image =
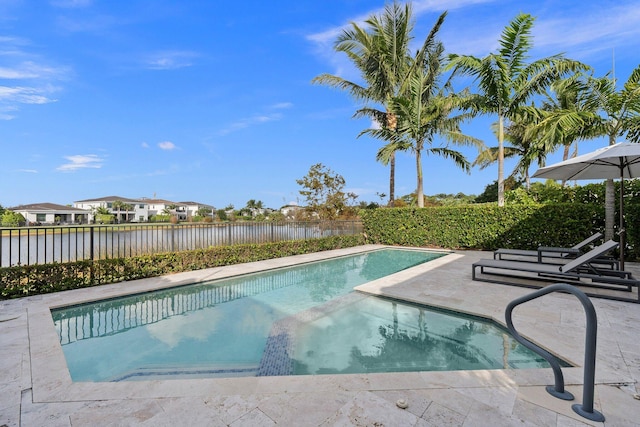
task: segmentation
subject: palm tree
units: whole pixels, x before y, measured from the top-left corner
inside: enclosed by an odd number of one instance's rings
[[[112,209],[116,210],[117,214],[116,213],[117,222],[120,223],[121,217],[120,219],[120,214],[123,210],[126,212],[132,210],[132,206],[128,204],[121,200],[115,200],[112,205]]]
[[[577,73],[567,78],[559,80],[551,84],[549,92],[545,94],[546,98],[543,102],[538,124],[533,127],[540,139],[540,143],[547,152],[553,152],[558,146],[563,146],[563,160],[568,160],[570,153],[571,145],[575,143],[575,148],[571,156],[576,157],[578,149],[577,144],[579,140],[589,139],[597,136],[596,128],[598,104],[592,78],[581,73]],[[563,186],[567,183],[563,182]]]
[[[176,221],[178,219],[177,208],[178,206],[175,204],[168,204],[164,208],[163,207],[162,214],[170,217],[171,218],[175,218]]]
[[[604,136],[608,138],[610,145],[616,144],[616,138],[625,138],[631,142],[640,142],[640,65],[633,70],[621,90],[617,90],[615,80],[607,76],[600,78],[592,78],[583,83],[579,83],[578,88],[583,94],[577,97],[579,108],[574,109],[570,108],[560,109],[550,112],[541,123],[545,132],[549,133],[549,138],[562,139],[564,135],[577,135],[577,138],[592,138]],[[612,239],[614,234],[615,210],[615,192],[613,180],[607,180],[605,194],[605,239]]]
[[[527,116],[522,112],[510,121],[510,122],[504,129],[504,140],[510,144],[503,147],[503,154],[504,158],[519,158],[515,166],[508,178],[516,179],[518,175],[524,178],[526,188],[530,189],[530,181],[529,168],[535,160],[540,166],[544,164],[545,159],[548,149],[538,139],[537,135],[534,131],[537,119],[533,117]],[[480,152],[474,161],[472,166],[478,166],[482,170],[498,161],[498,147],[488,147]],[[499,131],[498,127],[498,123],[494,123],[492,126],[493,133],[497,135]]]
[[[249,213],[249,215],[254,216],[263,210],[263,202],[259,200],[257,201],[254,199],[250,199],[243,210]]]
[[[387,129],[367,129],[361,133],[384,139],[388,139],[392,142],[378,151],[378,158],[384,160],[397,150],[407,150],[415,153],[417,182],[416,191],[418,207],[424,207],[422,153],[434,154],[453,159],[456,164],[468,173],[471,165],[460,152],[446,147],[432,147],[434,136],[439,135],[444,136],[449,142],[465,145],[471,144],[482,145],[481,141],[463,134],[460,129],[461,122],[469,117],[469,112],[451,116],[459,107],[463,99],[455,94],[445,93],[451,85],[441,86],[440,81],[442,74],[444,59],[444,46],[434,39],[444,17],[444,13],[432,30],[423,47],[412,62],[411,72],[406,89],[400,96],[393,98],[391,107],[399,122],[396,131],[389,135]],[[358,111],[357,115],[366,115],[378,120],[384,113],[377,110],[364,108]]]
[[[595,80],[595,91],[599,106],[604,115],[599,117],[595,126],[593,133],[599,136],[607,136],[609,140],[609,145],[615,144],[617,138],[626,138],[630,142],[640,143],[640,65],[638,65],[624,84],[621,90],[617,90],[615,78],[603,77]],[[605,195],[605,239],[611,239],[613,235],[615,216],[615,192],[613,180],[607,180]]]
[[[393,98],[399,95],[409,67],[411,33],[414,25],[411,19],[412,11],[410,2],[403,6],[395,1],[385,6],[384,13],[380,16],[372,16],[365,21],[366,27],[362,28],[355,23],[351,23],[351,28],[343,31],[336,41],[334,47],[336,51],[345,53],[359,70],[365,82],[364,86],[331,74],[323,74],[313,79],[311,83],[318,83],[348,91],[356,100],[381,104],[387,109],[387,113],[379,123],[382,128],[391,132],[396,128],[397,120],[389,107]],[[395,154],[388,156],[390,167],[390,179],[389,202],[392,206],[395,196]]]
[[[504,29],[499,42],[501,46],[497,53],[493,53],[481,59],[468,55],[450,55],[449,68],[454,68],[456,73],[475,76],[480,93],[475,96],[473,107],[478,112],[498,115],[498,206],[504,206],[504,129],[506,122],[515,118],[519,111],[533,96],[542,92],[554,81],[567,73],[588,68],[583,64],[557,55],[526,63],[527,55],[532,46],[531,34],[534,18],[528,14],[520,14]]]

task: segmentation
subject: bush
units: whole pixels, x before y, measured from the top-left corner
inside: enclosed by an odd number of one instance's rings
[[[110,224],[115,222],[115,215],[109,214],[97,214],[95,215],[95,219],[94,221],[99,224]]]
[[[171,217],[172,216],[168,215],[159,214],[157,215],[153,215],[149,218],[149,222],[169,222]]]
[[[9,210],[5,210],[0,217],[0,224],[5,227],[14,227],[23,226],[26,222],[26,221],[22,214],[14,212]]]
[[[580,241],[597,231],[603,231],[605,221],[593,205],[573,204],[546,204],[508,205],[500,208],[494,203],[421,208],[401,208],[366,210],[360,212],[366,237],[372,243],[426,247],[438,247],[454,249],[472,249],[493,250],[499,247],[530,249],[534,249],[541,245],[562,246]]]

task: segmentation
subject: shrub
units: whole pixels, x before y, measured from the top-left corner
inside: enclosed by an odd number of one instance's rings
[[[7,227],[16,227],[24,225],[26,221],[22,214],[14,212],[9,210],[5,210],[0,217],[0,222],[2,226]]]
[[[110,224],[115,222],[115,215],[109,214],[96,214],[95,217],[95,222],[99,224]]]
[[[580,241],[595,231],[602,230],[605,222],[594,205],[572,204],[545,204],[509,205],[502,207],[492,204],[481,204],[420,208],[401,208],[366,210],[360,212],[366,237],[372,243],[426,247],[440,247],[454,249],[473,249],[492,250],[499,247],[533,249],[541,245],[562,246]]]

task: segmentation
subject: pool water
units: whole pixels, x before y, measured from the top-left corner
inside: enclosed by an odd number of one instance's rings
[[[486,320],[418,305],[370,296],[364,297],[360,300],[327,314],[316,321],[305,323],[295,331],[297,340],[293,354],[293,375],[425,371],[469,370],[548,367],[547,362],[516,342],[507,331]]]
[[[496,327],[477,319],[456,317],[456,321],[443,320],[450,316],[421,307],[364,295],[353,291],[353,287],[431,260],[446,254],[413,250],[386,249],[243,276],[52,310],[53,318],[73,381],[113,381],[181,378],[287,375],[446,369],[485,369],[510,367],[535,367],[547,365]]]

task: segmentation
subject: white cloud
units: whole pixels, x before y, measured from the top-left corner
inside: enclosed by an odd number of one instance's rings
[[[542,20],[537,20],[534,29],[536,46],[551,47],[563,51],[576,48],[582,48],[588,50],[594,50],[595,45],[597,50],[610,49],[617,46],[636,45],[640,35],[640,9],[636,3],[635,7],[631,5],[622,5],[615,7],[608,7],[599,14],[571,14],[569,19],[563,14],[561,18]],[[571,27],[571,31],[565,30]]]
[[[69,163],[66,163],[55,169],[57,170],[67,172],[74,171],[79,169],[90,168],[98,169],[102,167],[103,159],[97,155],[91,154],[86,155],[80,155],[64,156],[65,159],[69,161]]]
[[[52,0],[51,5],[55,7],[66,8],[83,8],[92,5],[93,0]]]
[[[34,174],[39,172],[37,170],[29,169],[19,169],[18,172],[26,173],[30,173]]]
[[[281,102],[272,105],[268,108],[273,109],[288,109],[293,107],[293,103],[289,102]]]
[[[55,67],[31,61],[24,61],[11,66],[0,66],[0,78],[5,79],[11,79],[15,80],[20,79],[45,79],[49,80],[56,79],[63,80],[68,76],[69,70],[64,67]],[[19,55],[16,51],[13,55]]]
[[[141,142],[143,143],[141,144],[142,148],[149,148],[149,144],[145,142]]]
[[[30,87],[16,87],[0,86],[0,103],[6,102],[7,103],[36,104],[43,104],[56,101],[55,100],[46,96],[47,90],[45,89]]]
[[[149,334],[156,339],[162,342],[170,348],[176,347],[183,341],[190,339],[198,341],[204,341],[211,335],[216,333],[217,329],[216,325],[222,322],[221,317],[222,313],[210,310],[192,312],[187,315],[170,317],[162,322],[149,324],[145,327]]]
[[[199,56],[197,53],[190,51],[166,51],[152,54],[147,56],[144,62],[145,67],[154,70],[169,70],[183,68],[192,66],[195,58]]]
[[[22,38],[8,37],[0,37],[1,48],[0,49],[0,78],[5,84],[0,86],[0,119],[9,120],[14,118],[16,114],[7,114],[8,111],[17,111],[23,104],[44,104],[57,101],[52,95],[62,89],[57,83],[68,79],[72,72],[68,67],[49,65],[46,60],[32,54],[24,48],[30,44]]]
[[[585,8],[577,4],[572,9],[570,4],[559,8],[547,9],[532,13],[536,18],[532,31],[534,50],[531,59],[562,53],[571,58],[584,60],[597,53],[600,58],[604,49],[609,52],[614,48],[634,45],[640,36],[640,9],[632,1],[613,7],[607,7],[599,11],[596,4],[591,8]],[[483,57],[499,48],[498,40],[504,28],[515,15],[509,17],[497,16],[493,19],[479,20],[475,23],[469,22],[463,26],[453,27],[445,24],[441,32],[441,36],[447,51]]]
[[[163,150],[172,150],[176,148],[175,144],[169,141],[166,141],[158,143],[158,147]]]
[[[534,36],[534,58],[565,52],[566,56],[583,60],[595,54],[602,56],[602,52],[634,45],[640,37],[640,9],[636,1],[618,1],[616,6],[601,7],[595,2],[590,8],[578,3],[563,5],[559,7],[547,7],[542,3],[525,11],[533,14],[536,18],[532,32]],[[483,8],[481,19],[457,22],[450,15],[439,32],[447,52],[472,55],[483,57],[499,48],[498,41],[504,28],[519,10],[515,6],[513,15],[506,15],[496,7],[496,14],[487,13],[488,6]],[[334,51],[334,43],[338,35],[350,26],[352,21],[362,26],[365,18],[382,12],[381,8],[371,10],[365,14],[348,19],[343,25],[328,28],[323,31],[307,35],[306,39],[312,44],[315,54],[330,67],[326,72],[357,82],[361,75],[346,56]],[[457,9],[469,8],[472,14],[472,7],[486,4],[497,3],[497,0],[465,0],[453,2],[449,0],[416,0],[412,2],[414,19],[424,15],[429,15],[435,19],[434,14],[446,10],[451,12]]]
[[[257,114],[251,117],[241,119],[233,123],[226,128],[220,131],[218,135],[226,135],[239,130],[247,128],[251,126],[279,120],[284,116],[279,113],[273,113],[271,114]]]
[[[323,60],[327,61],[335,70],[330,73],[351,80],[357,79],[359,74],[355,69],[352,64],[344,54],[338,54],[334,49],[334,43],[337,37],[345,30],[351,27],[352,23],[362,26],[365,20],[374,15],[379,15],[384,12],[384,8],[377,8],[350,19],[340,26],[332,27],[320,32],[307,35],[305,38],[313,44],[315,53]],[[421,15],[448,10],[458,9],[477,4],[490,3],[498,0],[461,0],[454,2],[447,0],[415,0],[412,2],[413,18],[416,19]]]
[[[33,72],[29,70],[23,70],[16,68],[0,67],[0,79],[20,79],[37,78],[38,74]]]

